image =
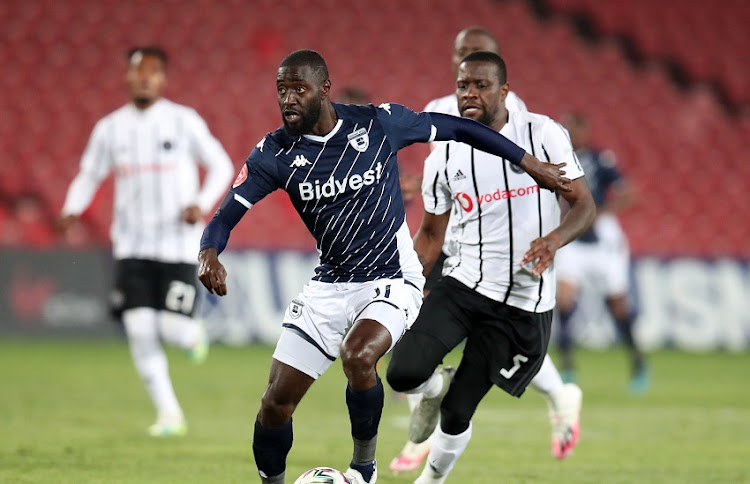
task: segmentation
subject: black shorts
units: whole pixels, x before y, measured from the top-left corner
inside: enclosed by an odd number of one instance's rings
[[[546,354],[550,337],[552,311],[537,313],[525,311],[491,299],[478,293],[451,277],[443,277],[425,300],[418,317],[410,331],[427,333],[447,349],[446,354],[466,338],[462,363],[477,371],[484,371],[487,381],[498,386],[513,396],[519,397],[539,370]],[[459,369],[456,378],[463,372]]]
[[[442,272],[445,260],[448,258],[447,254],[441,251],[439,256],[430,272],[426,277],[424,289],[428,291],[435,287],[437,283],[442,277]]]
[[[197,275],[197,265],[184,263],[169,263],[140,259],[123,259],[115,262],[115,290],[112,297],[112,309],[115,316],[119,316],[125,310],[140,307],[146,307],[173,312],[190,316],[194,314],[198,286]]]

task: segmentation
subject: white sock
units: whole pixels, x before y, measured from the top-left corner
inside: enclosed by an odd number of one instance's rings
[[[143,381],[160,418],[167,417],[182,416],[182,411],[175,395],[169,375],[167,358],[159,341],[159,336],[157,324],[157,311],[152,308],[134,308],[123,312],[123,319],[135,368]]]
[[[406,395],[421,394],[428,398],[433,398],[439,395],[443,387],[443,383],[444,379],[441,373],[433,373],[429,379],[414,389],[405,391]]]
[[[161,310],[158,314],[159,330],[162,337],[165,341],[180,348],[187,349],[193,348],[199,341],[202,336],[202,332],[201,323],[193,318],[185,315]]]
[[[425,472],[429,472],[432,477],[443,476],[447,475],[453,468],[455,464],[466,448],[471,438],[472,432],[472,423],[463,433],[456,435],[450,435],[443,432],[439,425],[432,437],[432,445],[425,466]]]
[[[546,396],[549,396],[558,390],[563,387],[563,382],[559,373],[555,365],[549,355],[545,355],[542,366],[530,383],[533,388]]]

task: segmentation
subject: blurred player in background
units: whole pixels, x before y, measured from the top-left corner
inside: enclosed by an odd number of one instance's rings
[[[197,286],[195,254],[198,249],[204,214],[210,211],[230,182],[234,171],[229,157],[219,142],[212,135],[203,119],[192,109],[160,97],[167,83],[167,54],[159,47],[139,47],[128,52],[127,86],[130,102],[102,119],[96,124],[81,161],[80,171],[69,187],[59,224],[63,231],[69,231],[89,205],[101,182],[113,171],[115,176],[114,216],[111,229],[116,275],[114,301],[115,310],[121,315],[135,367],[143,381],[157,411],[157,420],[148,430],[152,436],[183,435],[187,429],[183,412],[174,392],[160,338],[187,350],[192,359],[199,362],[206,358],[208,343],[203,326],[193,318]],[[205,183],[199,187],[199,163],[207,169]]]
[[[302,50],[289,54],[278,67],[276,86],[283,126],[260,141],[250,155],[219,210],[205,229],[201,243],[199,279],[211,293],[226,295],[226,271],[217,256],[225,247],[232,229],[250,208],[276,189],[284,189],[316,241],[321,260],[314,277],[288,307],[272,361],[268,383],[254,427],[253,450],[261,481],[266,484],[284,483],[287,457],[293,442],[292,414],[309,388],[340,355],[347,380],[346,396],[354,450],[347,473],[356,484],[374,484],[378,478],[375,457],[378,429],[384,401],[384,389],[376,370],[376,362],[393,347],[415,318],[422,302],[424,278],[408,229],[398,181],[397,151],[413,143],[457,139],[510,160],[517,167],[530,173],[543,186],[562,191],[571,190],[559,167],[541,162],[504,137],[474,121],[433,113],[415,113],[398,104],[362,105],[332,103],[330,97],[331,83],[326,62],[316,51]]]
[[[558,282],[557,305],[560,322],[559,347],[562,356],[564,377],[568,381],[575,381],[575,367],[573,353],[573,342],[570,325],[584,281],[588,279],[604,299],[615,322],[621,341],[627,346],[631,360],[631,372],[630,389],[633,393],[643,393],[648,389],[649,380],[645,359],[633,335],[634,312],[629,300],[629,276],[630,266],[628,242],[616,216],[617,211],[630,205],[633,199],[632,190],[617,168],[617,161],[613,152],[594,150],[589,143],[588,119],[578,114],[567,114],[562,121],[569,132],[573,146],[582,165],[597,207],[597,218],[591,229],[558,253]]]
[[[556,193],[541,190],[530,177],[504,160],[456,142],[441,143],[426,160],[422,188],[425,212],[413,244],[427,273],[438,258],[449,221],[453,219],[455,252],[447,259],[444,274],[426,298],[416,321],[394,349],[387,372],[388,382],[395,390],[422,393],[422,398],[412,414],[409,429],[410,441],[422,442],[435,431],[425,467],[416,484],[442,484],[472,437],[471,419],[479,403],[494,384],[518,398],[540,369],[545,358],[551,330],[552,313],[555,303],[554,252],[584,232],[595,219],[595,206],[565,130],[547,116],[505,109],[504,102],[509,89],[505,63],[495,52],[475,52],[465,57],[458,69],[456,94],[461,115],[478,121],[508,137],[531,153],[541,153],[552,164],[564,164],[567,176],[572,179],[572,191],[562,195],[572,208],[560,223],[560,208]],[[560,385],[559,391],[546,395],[562,419],[559,430],[561,453],[573,447],[569,442],[577,438],[581,391],[573,384]],[[463,357],[455,373],[446,367],[434,372],[445,356],[466,338]]]
[[[565,458],[577,441],[560,438],[560,421],[557,400],[576,399],[580,389],[563,386],[563,381],[550,357],[546,355],[541,369],[531,383],[531,387],[541,392],[548,404],[553,431],[552,439],[553,453],[557,458]],[[498,54],[498,42],[495,36],[486,29],[474,26],[460,31],[455,38],[452,59],[452,68],[455,81],[460,63],[467,54],[480,51]],[[427,294],[442,276],[444,264],[449,254],[456,254],[457,240],[461,235],[461,229],[458,225],[460,211],[456,206],[445,233],[445,241],[440,254],[431,271],[426,275],[425,294]],[[401,451],[390,463],[390,469],[394,472],[408,472],[418,468],[430,450],[430,439],[418,443],[409,439]],[[455,92],[427,103],[425,110],[460,116],[457,97]],[[525,103],[510,89],[505,98],[504,109],[510,112],[527,112]],[[402,187],[407,193],[416,193],[423,177],[413,177],[403,176]],[[411,411],[416,406],[422,396],[418,393],[407,395],[407,400]],[[443,143],[432,143],[433,149]]]

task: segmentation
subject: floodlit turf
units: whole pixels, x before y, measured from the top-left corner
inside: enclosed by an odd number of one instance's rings
[[[155,416],[131,365],[126,345],[121,341],[30,341],[6,339],[0,343],[0,483],[257,483],[250,442],[252,425],[266,378],[272,349],[258,346],[239,348],[214,347],[206,364],[196,368],[177,350],[168,351],[174,381],[189,422],[187,437],[161,440],[147,437],[145,430]],[[643,397],[631,397],[626,390],[627,371],[623,352],[580,352],[580,382],[584,390],[581,443],[569,459],[558,463],[551,456],[545,403],[532,389],[519,401],[493,389],[475,414],[473,439],[448,481],[456,483],[713,483],[750,482],[750,353],[693,355],[673,351],[652,354],[652,390]],[[323,465],[346,469],[351,451],[341,366],[336,363],[308,394],[295,415],[295,445],[288,459],[287,483],[308,468]],[[380,483],[412,483],[417,473],[395,476],[387,469],[390,459],[402,446],[406,431],[406,404],[388,394],[379,437]]]

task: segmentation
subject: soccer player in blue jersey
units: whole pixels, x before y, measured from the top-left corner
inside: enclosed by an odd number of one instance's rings
[[[316,51],[300,50],[287,55],[278,68],[276,85],[283,126],[263,138],[253,150],[201,239],[199,279],[212,294],[226,295],[226,271],[218,258],[235,226],[247,210],[275,189],[284,189],[316,241],[321,260],[314,277],[288,307],[272,361],[268,383],[255,424],[253,446],[256,464],[263,483],[284,483],[287,455],[292,445],[292,413],[314,381],[340,356],[348,384],[345,392],[355,450],[347,473],[356,484],[374,484],[378,478],[375,457],[377,433],[385,393],[375,363],[393,347],[415,318],[421,304],[424,279],[405,219],[398,177],[396,152],[414,142],[458,140],[505,159],[529,173],[543,189],[570,191],[570,180],[564,176],[563,166],[541,162],[498,133],[474,121],[436,113],[416,113],[398,104],[366,105],[341,105],[330,101],[331,83],[325,61]]]
[[[605,301],[615,323],[620,339],[627,347],[631,361],[630,392],[637,394],[645,392],[649,385],[647,366],[643,354],[633,336],[634,312],[629,299],[630,277],[630,259],[628,242],[615,213],[632,203],[633,193],[617,166],[616,156],[610,151],[593,149],[589,141],[588,121],[583,115],[570,113],[562,118],[563,123],[570,133],[571,141],[580,162],[583,166],[597,209],[597,217],[593,226],[574,242],[560,250],[558,257],[558,282],[557,305],[560,322],[558,343],[563,363],[563,377],[568,381],[575,381],[575,369],[573,353],[573,341],[570,324],[585,281],[589,279]]]

